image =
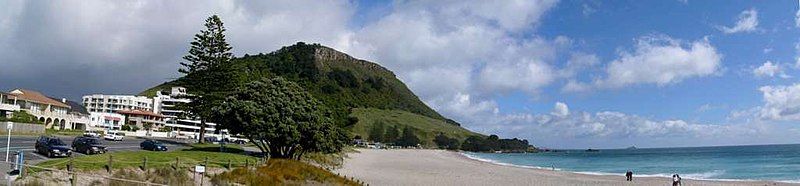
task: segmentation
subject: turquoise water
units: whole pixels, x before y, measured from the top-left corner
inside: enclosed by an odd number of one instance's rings
[[[601,150],[597,152],[587,152],[583,150],[568,150],[553,152],[518,154],[473,153],[468,152],[463,154],[475,159],[501,164],[534,168],[552,169],[590,174],[605,174],[622,175],[629,170],[633,171],[635,176],[668,177],[675,173],[680,174],[682,178],[713,180],[764,180],[800,183],[800,144],[794,145],[773,145],[673,148],[628,149]]]

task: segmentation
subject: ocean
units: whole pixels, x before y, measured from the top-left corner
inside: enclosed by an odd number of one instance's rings
[[[725,146],[715,147],[654,148],[630,149],[602,149],[596,152],[588,152],[584,150],[560,150],[556,152],[528,153],[480,153],[464,152],[466,156],[475,159],[505,165],[531,168],[550,169],[588,174],[613,175],[623,176],[626,171],[630,170],[634,172],[634,177],[670,177],[677,172],[683,178],[706,180],[763,180],[796,183],[800,183],[800,144],[786,145]]]

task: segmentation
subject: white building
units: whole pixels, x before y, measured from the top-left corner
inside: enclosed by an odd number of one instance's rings
[[[15,89],[7,93],[0,93],[0,114],[4,114],[8,116],[15,111],[23,110],[34,116],[48,128],[59,129],[79,129],[88,123],[88,117],[77,109],[72,107],[66,99],[62,99],[61,101],[51,98],[39,92],[25,89]]]
[[[90,112],[91,121],[89,127],[85,130],[96,131],[117,130],[121,130],[122,125],[125,123],[124,120],[125,117],[123,115],[116,113],[94,112]]]
[[[157,92],[156,97],[153,98],[154,112],[165,116],[165,126],[171,129],[176,135],[193,137],[197,137],[200,131],[200,121],[189,118],[185,115],[186,112],[176,107],[179,104],[192,102],[188,98],[184,98],[187,94],[185,87],[172,87],[170,92],[166,93],[159,91]],[[206,124],[205,133],[209,133],[213,134],[215,131],[216,124],[207,122]]]
[[[83,105],[87,108],[88,112],[92,113],[96,112],[109,113],[115,113],[116,111],[127,110],[142,110],[153,111],[153,99],[143,96],[121,95],[112,95],[94,94],[92,95],[83,96]]]

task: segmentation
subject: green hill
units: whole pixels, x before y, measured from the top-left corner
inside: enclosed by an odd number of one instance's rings
[[[353,108],[372,108],[376,109],[397,111],[406,111],[401,115],[416,114],[394,122],[399,123],[412,123],[423,120],[431,120],[428,125],[414,125],[417,129],[429,132],[442,127],[454,127],[465,131],[457,122],[447,119],[426,105],[397,78],[394,73],[379,65],[368,61],[357,59],[341,52],[318,44],[306,44],[301,42],[294,45],[285,47],[267,54],[247,55],[233,59],[237,74],[236,79],[240,82],[248,82],[266,77],[270,78],[280,76],[299,84],[327,106],[332,109],[335,120],[344,127],[359,130],[357,126],[348,119]],[[183,86],[180,78],[143,91],[140,95],[153,96],[156,91],[167,90],[173,86]],[[367,122],[372,117],[383,117],[383,114],[366,114],[362,119]],[[353,114],[358,116],[360,109],[354,109]]]
[[[423,145],[430,147],[434,146],[433,140],[437,134],[442,133],[452,138],[456,138],[462,141],[468,137],[476,135],[483,136],[458,126],[448,124],[444,121],[409,112],[398,110],[385,110],[370,108],[357,108],[352,110],[351,116],[358,118],[358,122],[352,127],[352,133],[365,139],[369,139],[369,131],[378,123],[382,123],[387,130],[393,126],[398,125],[401,129],[407,126],[415,129],[419,138],[423,141]]]

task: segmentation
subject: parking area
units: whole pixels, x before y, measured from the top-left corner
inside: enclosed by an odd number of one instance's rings
[[[107,147],[108,152],[123,151],[129,151],[140,150],[139,144],[146,139],[152,139],[160,141],[171,151],[185,148],[189,148],[186,140],[159,138],[149,138],[129,137],[125,137],[125,139],[121,141],[115,141],[101,140],[102,144]],[[10,146],[10,161],[14,159],[14,154],[20,149],[24,154],[25,160],[33,164],[50,159],[44,155],[39,154],[35,152],[35,144],[38,136],[12,136]],[[5,160],[7,139],[6,135],[1,137],[0,142],[0,161]],[[75,137],[76,136],[56,136],[69,146],[71,145]],[[84,156],[85,154],[74,152],[72,156]]]

